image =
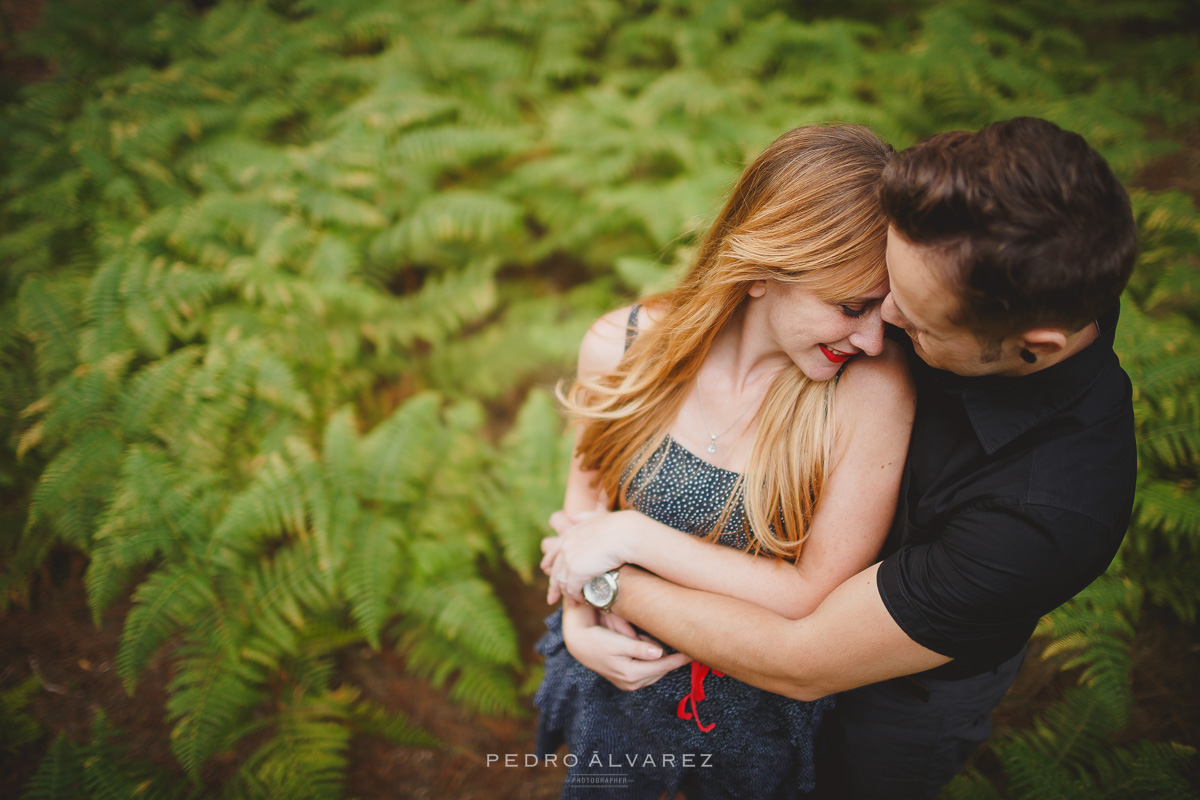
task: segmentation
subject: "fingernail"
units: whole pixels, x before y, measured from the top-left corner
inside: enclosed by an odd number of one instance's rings
[[[651,646],[646,649],[648,659],[658,659],[663,655],[663,651],[657,647]]]

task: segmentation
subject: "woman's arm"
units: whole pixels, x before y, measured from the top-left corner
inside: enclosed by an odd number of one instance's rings
[[[663,649],[649,637],[641,636],[622,618],[614,614],[601,615],[591,606],[568,597],[563,602],[562,630],[568,651],[582,664],[626,691],[652,684],[668,672],[687,663],[691,659],[679,653],[663,657]],[[623,355],[627,322],[630,309],[626,307],[609,313],[597,320],[585,335],[581,344],[577,370],[578,377],[596,378],[613,370]],[[584,470],[580,454],[575,452],[569,470],[563,509],[574,514],[583,514],[604,509],[606,502],[595,482],[595,473]],[[557,600],[556,574],[550,575],[550,594]]]
[[[630,307],[625,307],[608,313],[596,320],[585,334],[581,343],[577,363],[577,378],[592,380],[599,378],[615,369],[624,353],[624,344]],[[581,455],[575,451],[570,465],[564,502],[564,511],[570,514],[578,514],[603,509],[606,505],[599,489],[595,484],[595,472],[583,470]]]
[[[567,572],[567,592],[578,598],[582,584],[594,575],[625,563],[636,564],[680,585],[746,600],[794,620],[807,615],[838,585],[873,562],[891,525],[912,422],[915,395],[902,352],[890,344],[880,357],[852,361],[839,382],[833,463],[824,494],[797,564],[750,555],[680,532],[632,510],[593,515],[572,526],[579,516],[555,515],[551,524],[559,531],[557,572]]]

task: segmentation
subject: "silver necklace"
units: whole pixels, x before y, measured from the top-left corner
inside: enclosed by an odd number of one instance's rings
[[[698,377],[696,383],[697,396],[702,416],[710,439],[710,443],[707,448],[707,452],[716,453],[716,440],[737,425],[750,409],[756,406],[770,384],[769,379],[762,387],[751,402],[743,410],[733,422],[723,430],[718,433],[713,433],[704,408]]]

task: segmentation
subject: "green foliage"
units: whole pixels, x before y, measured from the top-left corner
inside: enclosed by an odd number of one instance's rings
[[[91,727],[91,740],[82,744],[71,743],[63,733],[55,740],[26,789],[23,800],[183,800],[197,796],[195,791],[180,785],[171,775],[158,766],[130,758],[119,741],[122,731],[109,728],[103,713],[97,713]]]
[[[1015,800],[1042,798],[1182,798],[1194,796],[1191,787],[1179,772],[1195,754],[1195,748],[1172,742],[1141,741],[1117,747],[1113,740],[1131,720],[1133,703],[1129,661],[1143,591],[1130,580],[1109,574],[1101,577],[1072,600],[1042,620],[1037,634],[1048,639],[1041,658],[1058,661],[1059,669],[1075,672],[1077,686],[1068,689],[1060,700],[1035,717],[1032,727],[1004,732],[988,745],[1003,767],[1006,781],[1002,792],[976,769],[968,769],[949,786],[944,796],[958,800],[1006,797]]]
[[[969,770],[957,779],[946,793],[949,798],[1012,798],[1016,800],[1031,800],[1050,797],[1071,800],[1143,798],[1147,800],[1195,797],[1192,789],[1179,772],[1195,754],[1194,748],[1174,743],[1139,742],[1129,747],[1112,747],[1108,742],[1102,720],[1107,716],[1098,693],[1076,688],[1068,691],[1061,700],[1036,719],[1031,729],[1016,731],[1002,737],[991,745],[1008,778],[1004,793],[1000,794],[975,770]]]
[[[518,713],[519,689],[536,671],[521,663],[514,627],[487,577],[507,568],[531,582],[546,517],[560,503],[571,444],[545,386],[566,373],[589,320],[632,296],[668,284],[744,163],[781,131],[807,121],[838,119],[868,123],[900,147],[942,129],[977,127],[995,118],[1036,113],[1085,134],[1126,177],[1174,145],[1147,130],[1178,136],[1199,118],[1194,41],[1182,3],[945,0],[907,12],[874,0],[793,8],[766,0],[554,3],[331,0],[221,2],[197,14],[184,3],[49,1],[25,52],[52,62],[55,79],[29,85],[0,112],[0,408],[2,602],[23,602],[29,579],[56,545],[88,555],[87,589],[94,618],[132,592],[116,666],[129,689],[161,658],[173,664],[167,709],[174,754],[199,791],[214,756],[237,752],[229,797],[339,797],[352,732],[428,746],[429,738],[338,680],[336,655],[349,646],[401,647],[409,667],[476,711]],[[1192,200],[1175,192],[1135,192],[1143,259],[1125,300],[1119,348],[1135,384],[1140,464],[1138,505],[1119,569],[1043,625],[1081,684],[1031,732],[1007,735],[996,747],[1014,792],[1171,791],[1181,749],[1166,742],[1108,748],[1129,714],[1130,629],[1143,596],[1194,621],[1200,534],[1197,263],[1200,241]],[[158,796],[160,779],[123,761],[101,719],[89,743],[55,742],[29,796]],[[1085,714],[1079,737],[1068,743],[1067,712]],[[1001,792],[978,775],[966,779],[981,792]]]
[[[42,681],[36,676],[32,676],[21,683],[0,693],[0,746],[11,756],[25,746],[40,739],[44,733],[40,724],[27,710],[35,694],[42,689]]]

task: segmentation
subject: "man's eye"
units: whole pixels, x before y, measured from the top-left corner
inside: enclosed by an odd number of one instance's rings
[[[856,308],[844,304],[839,307],[843,314],[852,318],[857,318],[862,316],[865,312],[865,308]]]

